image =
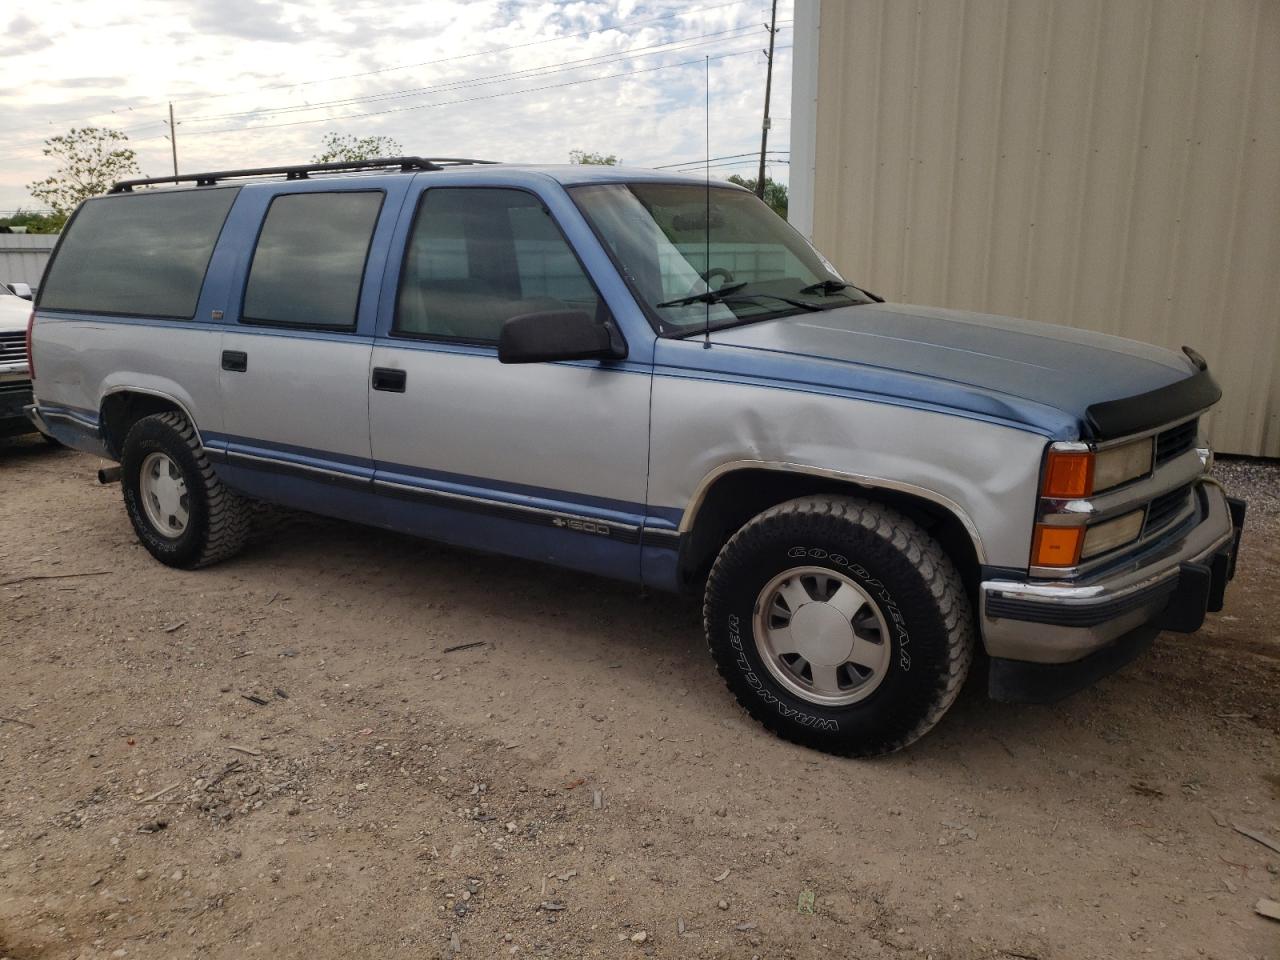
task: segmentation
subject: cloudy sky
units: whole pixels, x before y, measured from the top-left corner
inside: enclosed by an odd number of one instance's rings
[[[12,15],[0,36],[0,212],[37,208],[25,185],[52,172],[41,153],[42,139],[81,125],[107,126],[126,131],[147,176],[171,173],[166,105],[176,106],[179,168],[186,172],[310,160],[326,133],[393,136],[411,154],[565,163],[572,148],[618,154],[626,164],[654,166],[704,158],[704,56],[711,58],[711,157],[730,157],[713,172],[753,174],[754,159],[735,156],[759,150],[769,0],[433,0],[411,3],[382,0],[135,0],[125,5],[98,0],[44,0]],[[772,114],[770,176],[784,180],[789,139],[792,0],[780,0]]]

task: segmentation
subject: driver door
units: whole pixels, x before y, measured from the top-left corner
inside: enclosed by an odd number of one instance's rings
[[[525,557],[627,579],[639,577],[639,531],[643,522],[647,464],[650,368],[627,360],[500,364],[496,353],[502,324],[513,316],[546,311],[580,310],[603,322],[609,310],[545,204],[534,193],[510,187],[433,187],[423,190],[410,227],[391,320],[373,346],[369,420],[377,490],[386,497],[392,527],[460,545]]]

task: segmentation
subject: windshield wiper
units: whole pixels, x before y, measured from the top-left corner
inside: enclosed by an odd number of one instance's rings
[[[828,308],[812,303],[774,294],[759,292],[761,293],[747,293],[723,298],[717,302],[739,302],[762,298],[774,299],[812,312],[820,312]]]
[[[726,285],[718,289],[655,304],[656,307],[686,306],[694,303],[723,304],[738,302],[749,302],[762,298],[777,300],[811,312],[820,311],[828,308],[816,304],[787,297],[764,292],[736,293],[748,285],[748,281]]]
[[[658,308],[677,306],[684,306],[699,303],[715,304],[722,302],[724,296],[743,289],[748,285],[748,281],[727,284],[715,290],[708,290],[703,292],[654,304]]]
[[[832,279],[827,279],[805,286],[798,291],[799,294],[822,294],[827,295],[841,293],[851,289],[875,302],[884,302],[883,298],[863,289],[846,282]]]
[[[852,286],[850,283],[832,279],[827,279],[806,286],[800,289],[797,293],[804,294],[812,294],[821,293],[826,294],[839,293]]]

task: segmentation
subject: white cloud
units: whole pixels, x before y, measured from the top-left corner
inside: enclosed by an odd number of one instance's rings
[[[34,206],[24,185],[49,173],[40,151],[41,139],[87,123],[125,129],[148,175],[168,174],[171,164],[164,121],[171,98],[178,116],[179,165],[186,171],[306,161],[327,132],[390,136],[404,144],[406,153],[479,157],[528,162],[565,162],[574,147],[617,154],[628,164],[655,165],[703,157],[703,56],[711,56],[712,156],[758,151],[764,79],[766,0],[683,2],[679,0],[437,0],[417,5],[378,0],[139,0],[126,8],[87,0],[50,0],[24,14],[20,37],[6,37],[9,53],[0,59],[0,210]],[[787,149],[790,83],[790,49],[780,49],[776,57],[770,149]],[[714,172],[753,174],[752,159],[743,157],[741,169],[721,167]],[[779,21],[791,21],[792,2],[779,3]],[[779,33],[779,47],[791,47],[790,23]],[[787,167],[775,163],[770,175],[785,180]]]

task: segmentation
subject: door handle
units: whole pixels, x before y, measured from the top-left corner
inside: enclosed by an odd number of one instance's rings
[[[375,367],[372,371],[372,389],[385,392],[404,393],[406,388],[407,375],[405,370],[388,368]]]
[[[247,372],[247,353],[243,351],[224,350],[221,355],[221,368],[226,371],[235,372]]]

